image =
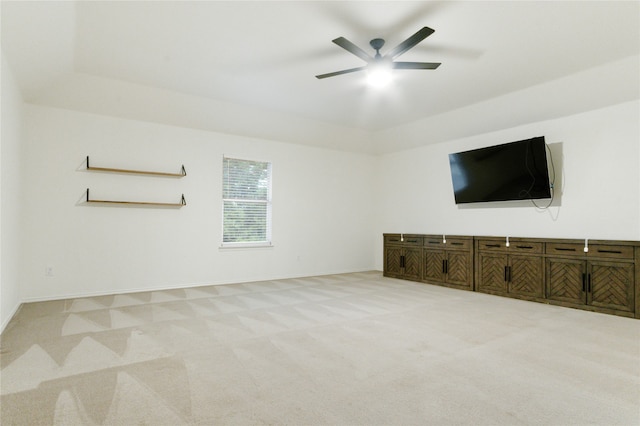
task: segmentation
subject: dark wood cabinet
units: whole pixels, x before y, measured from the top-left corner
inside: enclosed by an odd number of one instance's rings
[[[542,256],[534,255],[524,256],[514,255],[510,257],[509,268],[509,293],[523,297],[538,298],[544,297],[544,261]]]
[[[476,268],[478,276],[476,283],[476,290],[489,293],[507,293],[507,272],[506,267],[508,260],[508,256],[504,254],[478,251],[478,263]]]
[[[553,303],[603,312],[627,315],[632,314],[636,311],[635,300],[636,272],[634,247],[614,244],[598,244],[588,247],[588,251],[584,251],[585,245],[571,242],[561,243],[547,243],[546,276],[546,295],[548,300]]]
[[[420,280],[422,276],[421,262],[422,256],[422,237],[413,235],[393,234],[384,234],[384,275],[389,277],[400,278],[411,280]]]
[[[426,235],[418,234],[384,234],[384,276],[393,277],[498,295],[630,317],[640,318],[640,241],[630,241],[553,239]]]
[[[592,260],[587,263],[587,271],[588,281],[587,304],[598,308],[630,312],[634,311],[633,297],[634,275],[634,265],[627,263],[617,263],[605,261],[596,261]]]
[[[482,292],[536,300],[544,297],[544,273],[543,242],[521,239],[511,239],[508,243],[506,238],[485,238],[476,240],[477,263],[476,268],[476,290]]]
[[[423,273],[423,281],[430,283],[465,289],[469,290],[473,290],[473,238],[456,236],[451,237],[427,235],[424,238],[424,245],[422,265]]]

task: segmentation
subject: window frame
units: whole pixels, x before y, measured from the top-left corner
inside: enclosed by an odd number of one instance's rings
[[[222,172],[222,193],[221,214],[222,218],[221,223],[221,240],[220,249],[237,248],[264,248],[273,247],[272,238],[272,192],[273,170],[273,164],[271,161],[263,160],[241,156],[223,155]],[[225,202],[232,200],[243,200],[235,198],[225,198],[225,193],[224,189],[225,181],[225,161],[232,160],[251,163],[263,163],[267,164],[268,179],[267,188],[267,196],[265,201],[246,198],[246,201],[254,203],[264,204],[266,207],[266,236],[265,240],[247,241],[236,241],[224,242],[225,232]]]

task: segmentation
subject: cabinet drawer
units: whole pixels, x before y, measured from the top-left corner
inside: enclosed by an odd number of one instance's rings
[[[510,241],[508,248],[506,245],[506,239],[504,240],[479,240],[478,248],[482,251],[498,251],[513,254],[543,254],[543,243],[539,242],[523,241]]]
[[[472,246],[473,239],[452,238],[446,237],[446,242],[447,243],[443,242],[443,236],[438,236],[434,237],[424,237],[424,247],[428,248],[452,250],[463,250],[468,251]]]
[[[452,250],[463,250],[467,251],[471,248],[472,244],[472,240],[466,239],[447,238],[446,241],[447,241],[445,245],[447,249]]]
[[[422,246],[423,244],[423,238],[419,236],[411,235],[406,235],[406,234],[403,236],[404,240],[403,244],[405,245],[418,246]]]
[[[438,236],[436,237],[425,237],[424,240],[424,247],[427,248],[437,248],[442,249],[446,246],[443,242],[443,240],[442,236]]]
[[[400,238],[400,234],[396,235],[385,235],[384,238],[384,243],[387,244],[401,244]]]
[[[392,234],[390,235],[385,235],[384,240],[385,244],[401,244],[407,246],[420,246],[424,243],[422,237],[414,235],[405,234],[401,236],[400,234]]]
[[[478,240],[478,249],[482,251],[504,251],[508,249],[505,244],[506,240]]]
[[[584,249],[584,244],[574,243],[546,243],[545,252],[547,254],[562,256],[585,256]]]
[[[545,253],[561,256],[575,256],[593,258],[634,259],[634,247],[630,246],[596,244],[592,245],[588,245],[588,252],[584,252],[585,245],[582,243],[547,243]]]
[[[634,247],[630,246],[604,245],[598,244],[593,245],[589,245],[589,250],[587,254],[588,257],[608,258],[627,259],[634,259]]]
[[[515,241],[510,242],[509,252],[513,254],[527,253],[538,254],[543,254],[543,243],[539,242]]]
[[[395,234],[391,235],[385,235],[384,238],[384,243],[387,244],[402,244],[400,234],[395,235]]]

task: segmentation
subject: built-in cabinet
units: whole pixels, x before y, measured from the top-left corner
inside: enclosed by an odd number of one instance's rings
[[[640,318],[640,242],[634,241],[582,240],[428,235],[424,234],[384,234],[384,276],[392,277],[510,297],[624,316]]]
[[[522,239],[511,239],[508,243],[506,238],[484,238],[476,240],[477,266],[476,289],[481,292],[525,298],[535,299],[544,297],[544,263],[543,252],[544,242]]]
[[[394,235],[385,235],[384,269],[387,276],[412,280],[420,280],[422,276],[421,262],[422,258],[422,245],[423,237],[412,235],[392,234]]]
[[[636,247],[613,242],[609,244],[579,244],[571,242],[555,242],[547,244],[546,251],[547,255],[546,266],[547,298],[560,304],[611,313],[635,313],[634,293],[636,269],[635,255]]]
[[[422,280],[426,282],[453,287],[473,290],[473,237],[450,237],[444,236],[426,235],[424,239],[422,268],[423,272]]]
[[[441,235],[393,234],[384,234],[384,276],[412,280],[464,289],[473,290],[473,237],[457,236],[450,237]]]

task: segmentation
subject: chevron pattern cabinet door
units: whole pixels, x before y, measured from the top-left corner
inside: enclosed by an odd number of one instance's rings
[[[591,291],[588,296],[588,302],[590,305],[603,308],[633,312],[634,308],[633,292],[634,280],[634,265],[626,263],[619,263],[600,261],[591,261],[589,267],[591,278]]]
[[[558,301],[582,304],[586,302],[583,290],[583,283],[582,278],[585,271],[585,261],[574,259],[562,259],[548,258],[546,263],[547,277],[547,298]]]
[[[404,251],[405,256],[405,260],[404,277],[411,279],[420,280],[421,278],[422,249],[405,248]]]
[[[543,297],[544,293],[544,287],[543,258],[535,256],[512,256],[510,260],[511,273],[510,271],[511,278],[509,284],[509,293],[526,296],[539,297]]]
[[[507,255],[480,254],[479,263],[479,277],[478,290],[482,291],[507,293],[507,283],[504,275],[505,267],[507,264]]]
[[[466,252],[462,252],[450,251],[447,258],[448,262],[447,283],[467,287],[471,287],[472,267],[472,261],[470,253]]]
[[[399,275],[402,273],[401,262],[402,248],[400,247],[390,246],[386,248],[385,258],[385,273],[393,275]]]
[[[424,250],[423,273],[423,279],[430,281],[440,282],[444,281],[443,262],[445,258],[444,251]]]

